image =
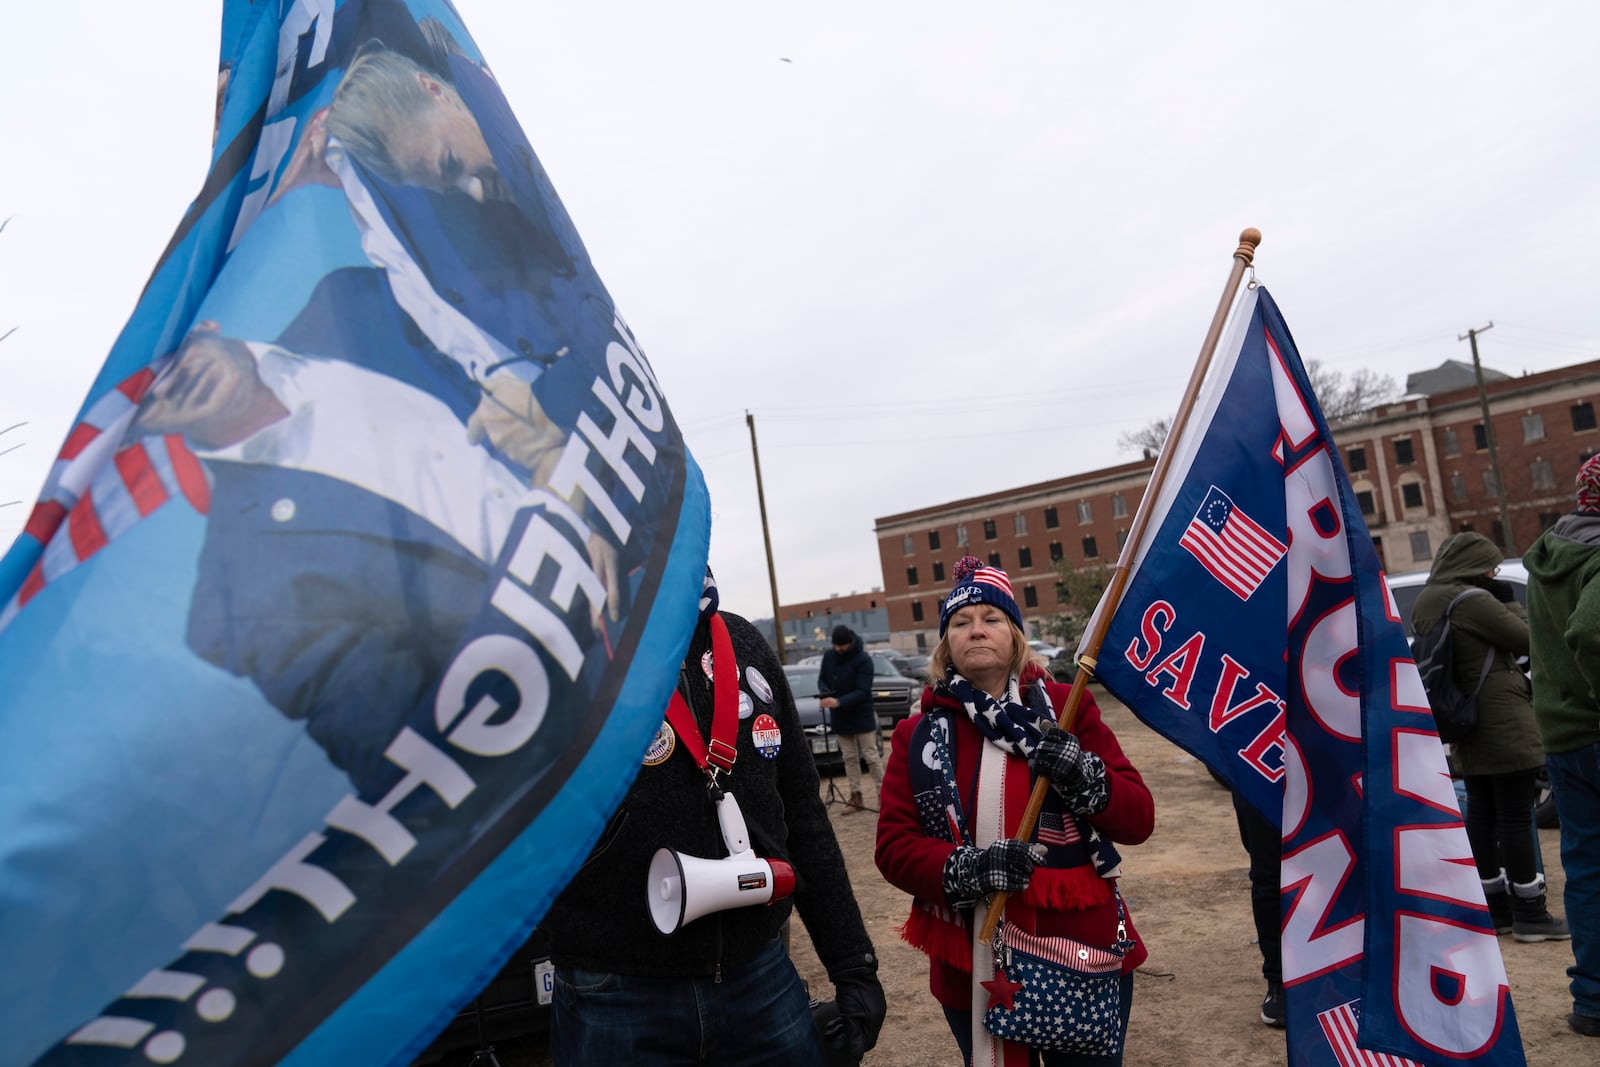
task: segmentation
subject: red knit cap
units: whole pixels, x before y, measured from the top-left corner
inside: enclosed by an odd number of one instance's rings
[[[1575,480],[1576,488],[1577,509],[1581,512],[1600,514],[1600,454],[1596,454],[1588,459],[1580,468]]]

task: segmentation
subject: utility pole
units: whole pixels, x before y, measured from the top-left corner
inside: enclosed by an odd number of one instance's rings
[[[1477,346],[1477,335],[1494,327],[1491,320],[1485,327],[1468,330],[1466,334],[1458,335],[1458,340],[1469,340],[1471,349],[1475,378],[1491,467],[1494,478],[1499,516],[1502,533],[1502,548],[1507,556],[1513,557],[1519,554],[1517,549],[1509,515],[1505,484],[1499,460],[1496,435],[1492,424],[1484,379]]]
[[[753,415],[747,409],[746,418],[751,438],[760,514],[769,575],[769,580],[773,610],[773,621],[776,653],[780,666],[786,663],[784,634],[782,629],[775,569],[768,525]]]

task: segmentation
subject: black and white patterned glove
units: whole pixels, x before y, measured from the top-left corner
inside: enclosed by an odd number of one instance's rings
[[[1104,762],[1097,754],[1083,750],[1075,734],[1053,727],[1042,736],[1030,761],[1030,765],[1035,774],[1049,779],[1067,807],[1076,814],[1087,816],[1097,814],[1109,806],[1109,784]]]
[[[968,845],[958,846],[947,860],[943,872],[943,885],[950,904],[957,907],[971,904],[981,897],[994,892],[1019,893],[1026,889],[1036,864],[1043,857],[1043,847],[1015,839],[1000,840],[983,849]]]

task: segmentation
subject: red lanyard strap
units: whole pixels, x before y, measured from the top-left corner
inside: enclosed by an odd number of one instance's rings
[[[711,617],[713,701],[713,713],[709,745],[703,738],[698,724],[681,691],[674,690],[666,712],[668,721],[697,765],[713,779],[718,772],[731,771],[737,755],[738,687],[738,668],[725,622],[718,614]]]

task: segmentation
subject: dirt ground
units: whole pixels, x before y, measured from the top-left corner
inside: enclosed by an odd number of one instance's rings
[[[1286,1062],[1285,1037],[1258,1022],[1257,1007],[1264,991],[1250,911],[1246,855],[1241,845],[1229,796],[1192,757],[1146,727],[1120,705],[1097,690],[1096,696],[1122,745],[1154,793],[1157,817],[1155,835],[1143,846],[1123,849],[1123,892],[1151,955],[1137,973],[1125,1061],[1127,1067],[1190,1067],[1202,1064],[1262,1067]],[[872,861],[875,820],[869,813],[846,815],[837,803],[829,808],[868,928],[878,948],[890,1012],[877,1046],[863,1062],[871,1067],[957,1064],[960,1058],[941,1013],[928,991],[926,958],[900,941],[894,931],[907,915],[909,897],[883,881]],[[1591,1067],[1600,1060],[1600,1042],[1574,1034],[1564,1022],[1571,1007],[1565,970],[1572,962],[1569,942],[1519,944],[1506,935],[1500,941],[1530,1067]],[[1559,830],[1543,830],[1540,838],[1554,912],[1560,914]],[[821,991],[830,989],[802,928],[797,923],[794,956],[801,973]]]

